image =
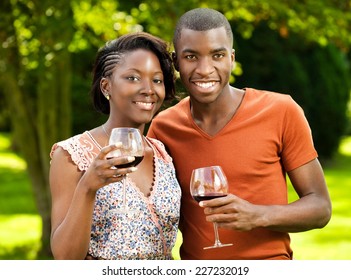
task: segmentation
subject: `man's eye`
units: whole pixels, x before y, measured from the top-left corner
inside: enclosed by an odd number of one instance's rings
[[[189,60],[194,60],[196,58],[195,55],[186,55],[185,58]]]
[[[216,54],[215,53],[214,58],[218,59],[224,57],[224,54]]]

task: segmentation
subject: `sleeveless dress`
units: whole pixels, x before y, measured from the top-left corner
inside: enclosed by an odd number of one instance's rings
[[[112,183],[101,188],[97,191],[96,195],[88,254],[95,258],[112,260],[117,259],[135,259],[150,259],[159,260],[172,258],[171,252],[176,240],[180,211],[181,190],[177,180],[172,159],[166,151],[163,144],[158,140],[146,137],[147,141],[154,150],[154,169],[153,188],[148,198],[141,192],[131,179],[127,178],[126,197],[128,206],[135,211],[126,214],[118,213],[117,209],[122,207],[122,182]],[[87,130],[83,133],[57,143],[53,147],[51,153],[59,146],[69,153],[74,164],[76,164],[79,170],[85,172],[101,149],[101,147]]]

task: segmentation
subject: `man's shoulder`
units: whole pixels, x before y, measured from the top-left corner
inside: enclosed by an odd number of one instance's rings
[[[256,96],[268,98],[279,100],[291,100],[291,96],[289,93],[285,93],[269,90],[260,89],[248,88],[247,90],[252,94],[253,94]]]
[[[181,114],[186,113],[186,107],[188,103],[189,105],[189,97],[186,97],[178,102],[178,103],[160,112],[155,116],[154,120],[158,120],[162,119],[167,118],[167,119],[176,117]]]
[[[251,107],[254,111],[263,110],[269,114],[277,116],[280,115],[285,115],[287,114],[292,116],[296,116],[296,114],[300,114],[303,112],[303,108],[296,102],[290,94],[275,92],[274,91],[262,90],[251,89],[248,91],[249,95],[249,101],[247,102],[247,106]]]
[[[251,88],[247,88],[246,90],[250,98],[249,99],[253,102],[257,102],[262,105],[266,104],[270,104],[272,106],[280,106],[284,104],[286,105],[289,104],[295,103],[293,100],[292,96],[289,94],[283,93],[267,90],[255,89]]]

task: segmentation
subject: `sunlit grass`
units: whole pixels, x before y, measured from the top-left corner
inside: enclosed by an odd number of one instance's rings
[[[17,154],[13,153],[10,149],[10,144],[11,146],[10,140],[8,136],[3,134],[0,134],[0,154],[1,152],[0,161],[0,169],[3,168],[9,168],[11,169],[24,171],[26,168],[26,162],[20,157]]]
[[[301,233],[297,233],[291,234],[293,250],[295,259],[312,260],[336,260],[351,259],[351,174],[351,137],[344,138],[339,148],[339,153],[333,162],[327,163],[324,167],[325,176],[333,206],[332,217],[328,225],[322,229],[318,229]],[[294,197],[291,190],[290,196]]]
[[[0,249],[0,259],[35,259],[40,246],[41,220],[39,215],[13,214],[15,215],[0,215],[0,238],[1,242]]]
[[[26,170],[26,163],[22,158],[10,150],[10,142],[9,137],[5,134],[0,134],[0,259],[35,259],[40,246],[41,222],[40,216],[37,213],[34,202],[34,197],[30,185],[29,179]]]

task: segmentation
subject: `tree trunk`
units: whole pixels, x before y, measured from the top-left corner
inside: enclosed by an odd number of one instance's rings
[[[66,138],[71,134],[71,62],[68,47],[73,35],[72,13],[69,0],[58,2],[55,8],[50,1],[44,1],[30,10],[24,10],[24,21],[29,19],[34,31],[33,38],[37,39],[40,44],[39,52],[31,54],[37,58],[38,67],[34,69],[27,69],[20,52],[21,43],[17,41],[18,32],[14,24],[17,19],[12,12],[13,8],[9,1],[1,2],[0,16],[4,21],[0,26],[0,39],[3,43],[0,47],[0,87],[5,97],[5,104],[9,108],[13,134],[20,151],[26,162],[29,175],[36,202],[37,209],[42,219],[41,249],[37,258],[51,258],[50,242],[51,226],[51,200],[49,182],[50,150],[52,145],[59,140]],[[58,13],[48,18],[45,13],[49,8]]]

